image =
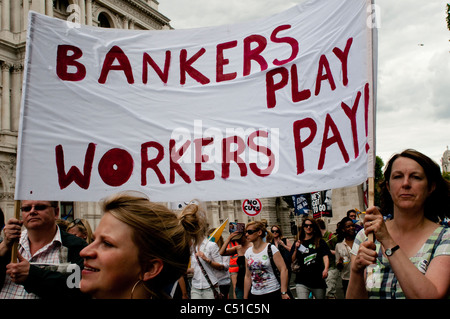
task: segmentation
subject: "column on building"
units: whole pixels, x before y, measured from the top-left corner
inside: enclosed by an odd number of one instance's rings
[[[10,108],[10,70],[12,66],[10,63],[4,61],[1,66],[2,78],[2,85],[1,108],[1,131],[11,131],[10,120],[10,113],[11,115]]]
[[[86,25],[92,26],[92,0],[86,0]]]
[[[273,225],[278,223],[276,213],[275,215],[276,209],[276,198],[261,198],[260,201],[261,201],[262,209],[261,213],[258,215],[260,215],[260,219],[264,219],[267,221],[269,228],[272,224]]]
[[[11,1],[11,19],[10,23],[11,31],[16,33],[22,31],[21,26],[21,1]]]
[[[74,202],[74,218],[86,219],[89,223],[93,231],[95,230],[99,223],[101,219],[102,215],[102,213],[101,213],[97,202]]]
[[[123,18],[122,16],[122,23],[123,29],[129,29],[129,21],[130,21],[128,17],[124,16]]]
[[[3,0],[1,3],[1,30],[4,31],[10,31],[10,1],[8,0],[7,1]]]
[[[218,201],[209,201],[211,202],[204,203],[202,204],[206,210],[207,219],[209,227],[213,227],[218,225],[219,221],[219,210],[220,202]]]
[[[81,0],[78,2],[80,7],[80,13],[79,11],[80,17],[80,24],[86,24],[86,5],[84,0]]]
[[[23,68],[23,64],[19,63],[14,64],[12,69],[11,88],[11,129],[14,133],[19,131],[20,112],[21,96],[22,88]]]
[[[45,14],[48,16],[53,17],[53,0],[46,0],[45,7]]]
[[[28,15],[30,8],[30,4],[29,0],[23,0],[22,20],[22,30],[27,30],[28,26]]]
[[[32,0],[31,4],[31,8],[30,9],[37,12],[42,14],[46,14],[46,1],[48,0]],[[53,8],[53,3],[52,6]]]

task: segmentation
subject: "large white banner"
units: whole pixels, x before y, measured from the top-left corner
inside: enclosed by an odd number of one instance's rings
[[[316,0],[305,2],[282,13],[263,19],[235,25],[185,30],[147,31],[108,29],[84,26],[34,13],[30,14],[17,169],[16,199],[34,199],[95,201],[117,191],[134,190],[146,193],[154,201],[222,200],[265,197],[304,193],[359,184],[367,179],[373,116],[371,13],[366,0]]]

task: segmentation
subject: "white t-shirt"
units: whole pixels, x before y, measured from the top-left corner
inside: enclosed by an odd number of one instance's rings
[[[232,256],[220,256],[222,257],[222,261],[221,263],[224,267],[224,269],[222,270],[216,270],[216,274],[218,279],[218,284],[221,285],[227,285],[231,284],[231,280],[229,271],[230,261],[230,257]]]
[[[251,247],[245,252],[245,256],[249,270],[251,271],[252,284],[251,289],[251,294],[256,295],[261,295],[270,293],[280,289],[280,285],[276,277],[272,268],[269,256],[267,250],[268,245],[260,252],[258,253],[253,253],[253,247]],[[273,245],[271,245],[272,255],[280,251]]]
[[[195,251],[193,251],[191,255],[191,266],[194,270],[194,274],[192,280],[192,287],[199,289],[204,289],[211,288],[203,273],[199,265],[195,256]],[[198,250],[203,252],[208,259],[215,262],[222,263],[222,257],[219,253],[219,249],[216,243],[211,242],[207,239],[204,239]],[[199,259],[203,266],[209,278],[213,285],[217,284],[219,279],[217,272],[213,267],[201,258],[199,256]]]
[[[351,267],[350,263],[351,259],[351,253],[352,247],[348,246],[345,240],[341,242],[336,244],[335,249],[335,255],[336,261],[340,261],[339,260],[341,256],[343,259],[343,268],[341,271],[341,278],[345,280],[349,280],[350,278],[350,273]]]

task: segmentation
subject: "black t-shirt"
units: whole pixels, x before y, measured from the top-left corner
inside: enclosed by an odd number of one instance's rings
[[[276,246],[280,253],[282,257],[285,262],[288,272],[291,272],[291,264],[292,256],[291,254],[292,250],[290,251],[280,244],[278,246],[276,245],[275,244],[273,239],[271,243]],[[287,245],[287,240],[286,238],[282,238],[283,243],[286,245]]]
[[[237,259],[238,271],[236,287],[243,289],[244,289],[244,285],[245,275],[246,269],[245,256],[238,256]]]
[[[298,249],[296,256],[296,261],[300,266],[300,271],[296,274],[295,283],[304,285],[310,288],[326,288],[325,279],[322,278],[322,274],[324,269],[323,256],[330,254],[329,247],[323,239],[320,238],[319,247],[315,246],[313,239],[303,241],[299,248],[292,244],[291,253],[293,254],[294,250]]]

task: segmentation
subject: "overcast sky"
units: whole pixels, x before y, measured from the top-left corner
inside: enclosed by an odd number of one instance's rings
[[[426,154],[440,164],[443,153],[450,144],[450,32],[446,26],[446,1],[440,0],[425,1],[421,0],[375,0],[379,10],[378,72],[377,119],[376,146],[377,154],[386,163],[393,154],[407,148],[414,148]],[[179,29],[202,27],[242,22],[271,15],[289,9],[303,0],[159,0],[159,11],[170,19],[172,27]]]

